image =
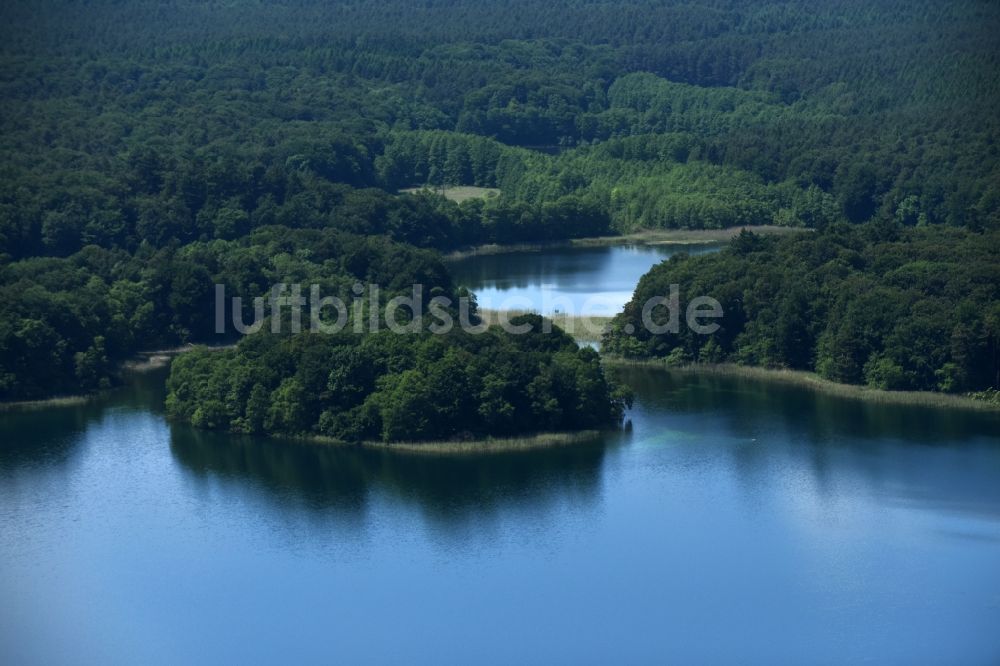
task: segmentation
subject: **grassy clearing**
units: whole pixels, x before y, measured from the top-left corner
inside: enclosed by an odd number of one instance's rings
[[[625,367],[653,367],[676,373],[715,375],[781,383],[839,397],[861,400],[877,404],[894,405],[909,405],[951,409],[963,409],[981,411],[1000,411],[1000,404],[979,400],[966,396],[924,391],[891,391],[830,381],[810,372],[784,369],[771,369],[730,364],[694,364],[682,366],[668,366],[663,360],[633,360],[610,356],[606,356],[602,359],[606,365]]]
[[[545,316],[552,321],[554,325],[562,330],[579,342],[599,342],[606,326],[610,323],[612,316],[554,314]],[[512,310],[496,310],[480,309],[479,313],[483,320],[491,326],[500,324],[501,316],[505,317],[508,321],[516,316],[529,313],[528,311]]]
[[[441,195],[450,200],[459,203],[472,199],[494,198],[500,195],[500,190],[496,188],[489,188],[469,186],[441,187],[429,186],[400,189],[400,193],[407,193],[411,194],[418,193],[422,191],[429,191]]]

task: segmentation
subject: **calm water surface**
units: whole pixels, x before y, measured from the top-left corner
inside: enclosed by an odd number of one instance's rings
[[[98,404],[0,415],[0,664],[337,662],[498,663],[789,663],[837,662],[987,664],[1000,658],[1000,416],[871,405],[748,380],[683,376],[632,369],[615,371],[638,397],[627,429],[584,445],[547,451],[447,458],[374,452],[199,432],[163,420],[162,376],[148,375]]]
[[[654,265],[672,255],[681,252],[697,254],[719,250],[719,244],[698,244],[694,245],[624,246],[555,249],[534,253],[514,253],[474,257],[450,263],[449,268],[457,284],[470,288],[476,293],[480,306],[487,309],[530,310],[546,314],[560,312],[573,314],[614,315],[629,301],[640,278]]]

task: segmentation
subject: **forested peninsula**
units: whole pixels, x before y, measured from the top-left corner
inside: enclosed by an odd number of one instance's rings
[[[661,358],[670,365],[734,363],[744,365],[812,371],[831,381],[888,390],[966,392],[984,391],[1000,384],[1000,232],[979,233],[961,229],[902,228],[899,224],[872,224],[860,227],[833,225],[817,233],[778,238],[744,232],[717,254],[697,256],[678,255],[652,269],[642,278],[630,303],[612,322],[603,340],[606,352],[634,359]],[[643,306],[653,298],[669,296],[673,284],[679,294],[709,296],[718,300],[724,313],[715,332],[704,336],[681,324],[675,332],[652,334],[643,321]],[[669,311],[665,307],[647,311],[648,319],[659,326],[668,323]]]
[[[427,440],[478,440],[618,426],[630,401],[629,392],[607,380],[595,350],[580,347],[558,328],[546,333],[538,315],[523,315],[510,320],[513,326],[531,326],[530,332],[513,335],[496,326],[479,335],[456,329],[447,335],[402,335],[387,331],[361,336],[349,334],[281,336],[264,333],[245,337],[234,350],[200,349],[175,359],[169,380],[168,414],[200,427],[229,429],[237,432],[321,435],[343,442]]]

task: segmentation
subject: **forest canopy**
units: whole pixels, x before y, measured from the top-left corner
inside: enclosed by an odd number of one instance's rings
[[[597,353],[589,347],[579,348],[572,338],[556,329],[546,334],[538,315],[523,315],[510,321],[514,326],[531,325],[531,332],[517,335],[495,327],[477,335],[456,328],[447,335],[400,335],[385,331],[364,336],[307,334],[285,335],[257,334],[245,337],[234,350],[200,349],[175,359],[169,380],[168,414],[203,428],[220,428],[241,432],[322,435],[343,441],[451,440],[524,435],[542,432],[605,428],[619,424],[629,400],[627,392],[606,379]]]
[[[276,224],[381,233],[425,247],[577,236],[647,227],[712,227],[766,223],[817,226],[840,220],[997,227],[1000,212],[997,103],[1000,98],[1000,9],[994,3],[870,0],[747,2],[735,0],[597,2],[578,0],[489,3],[478,0],[248,3],[13,0],[0,9],[0,254],[67,256],[90,244],[134,252],[139,245],[239,237],[255,227]],[[429,184],[499,186],[498,201],[464,207],[395,196],[397,188]]]
[[[101,388],[113,382],[118,364],[137,350],[216,340],[209,329],[212,285],[250,299],[286,277],[311,276],[340,290],[354,280],[397,285],[413,276],[450,291],[446,269],[427,250],[613,234],[651,228],[710,228],[767,224],[824,229],[845,223],[922,229],[900,237],[951,247],[955,227],[978,231],[1000,228],[1000,49],[1000,5],[978,1],[837,0],[833,2],[721,0],[511,0],[213,2],[208,0],[9,0],[0,5],[0,400],[15,400]],[[426,184],[498,187],[500,196],[456,203],[429,192],[401,193]],[[928,373],[881,384],[930,386]],[[805,364],[759,350],[760,362]],[[860,382],[864,369],[829,374]]]
[[[604,341],[606,351],[632,358],[662,358],[673,364],[734,362],[741,364],[814,371],[831,380],[882,389],[969,392],[1000,386],[1000,232],[984,234],[960,230],[906,229],[891,225],[856,228],[838,224],[818,233],[776,238],[743,232],[721,253],[697,256],[678,255],[652,269],[642,279],[631,301],[612,323]],[[642,323],[642,305],[656,296],[667,296],[673,283],[682,294],[711,296],[720,302],[725,316],[713,321],[721,326],[706,336],[681,325],[677,333],[652,334]],[[656,322],[668,313],[662,310],[652,315]]]

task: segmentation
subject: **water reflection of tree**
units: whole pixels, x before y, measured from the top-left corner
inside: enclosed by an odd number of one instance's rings
[[[0,412],[0,478],[25,466],[43,464],[47,466],[64,465],[70,461],[83,432],[88,428],[89,424],[99,419],[103,411],[101,407],[91,404],[39,408],[23,411]]]
[[[374,452],[370,457],[377,472],[380,487],[415,504],[430,524],[440,531],[459,537],[477,529],[485,528],[508,512],[527,515],[538,524],[561,503],[569,503],[577,507],[594,502],[599,492],[601,471],[607,443],[600,439],[592,442],[541,450],[479,455],[440,456],[400,454],[389,451]]]
[[[411,502],[432,522],[442,527],[456,527],[513,506],[542,510],[547,503],[558,500],[589,501],[597,491],[605,446],[601,441],[540,451],[447,456],[404,453],[285,440],[234,436],[175,425],[171,432],[171,452],[187,471],[200,477],[228,478],[248,482],[265,491],[271,501],[318,511],[335,511],[360,517],[375,492]]]
[[[861,482],[868,492],[890,496],[892,501],[993,516],[1000,512],[1000,487],[996,483],[996,470],[1000,460],[1000,415],[995,413],[901,405],[889,405],[817,393],[804,388],[753,379],[665,372],[656,368],[615,368],[616,378],[630,386],[636,394],[636,417],[642,420],[641,431],[654,431],[660,421],[677,430],[695,432],[700,447],[711,447],[731,459],[732,465],[748,495],[756,495],[764,484],[774,484],[777,477],[788,481],[796,468],[795,461],[804,462],[819,495],[839,496],[838,484]]]
[[[474,289],[486,286],[495,286],[503,290],[555,284],[569,290],[600,291],[610,288],[632,289],[646,268],[680,251],[696,254],[717,250],[719,245],[686,245],[680,250],[665,246],[610,246],[586,248],[559,247],[547,249],[541,252],[524,252],[470,257],[451,264],[452,273],[456,282]],[[646,256],[637,260],[637,254]]]
[[[925,445],[953,445],[980,437],[992,437],[1000,433],[1000,414],[988,412],[882,403],[831,395],[777,382],[747,378],[667,372],[657,368],[613,368],[617,378],[631,386],[645,406],[671,413],[710,415],[722,419],[729,432],[750,437],[779,429],[787,436],[817,444],[832,442],[848,443],[852,441],[899,440]]]
[[[92,396],[89,400],[79,403],[57,401],[33,407],[0,411],[0,475],[26,465],[44,464],[50,467],[70,461],[78,444],[87,430],[107,417],[110,409],[117,411],[162,413],[165,391],[164,386],[165,368],[154,372],[130,375],[118,389]]]

